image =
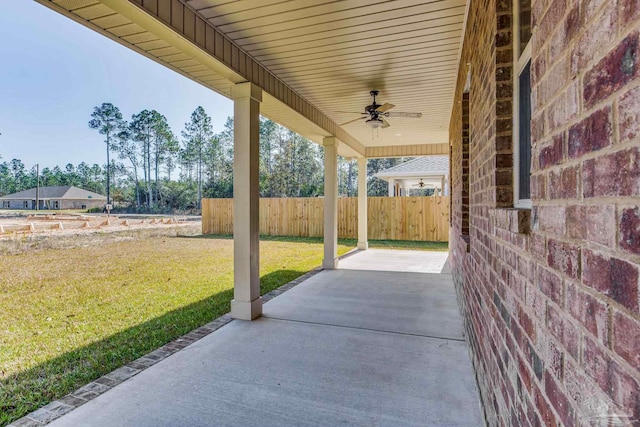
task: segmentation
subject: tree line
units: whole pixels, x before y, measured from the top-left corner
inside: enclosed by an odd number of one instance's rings
[[[0,163],[0,196],[35,187],[38,178],[41,186],[60,185],[72,185],[107,195],[114,206],[128,211],[145,212],[157,212],[199,210],[201,197],[225,198],[233,196],[233,117],[227,117],[221,132],[214,132],[211,118],[202,107],[197,107],[178,136],[170,127],[165,116],[154,110],[144,110],[131,116],[130,120],[125,120],[119,108],[109,103],[103,103],[92,111],[89,126],[103,135],[107,162],[101,165],[81,163],[76,166],[69,164],[63,167],[43,168],[37,178],[34,168],[27,170],[22,162],[16,159]],[[323,194],[323,149],[316,144],[266,118],[260,118],[260,197],[315,197]],[[357,163],[355,159],[339,158],[338,193],[343,196],[357,196]],[[374,177],[375,173],[399,163],[404,159],[371,159],[368,163],[368,196],[387,196],[387,183]]]

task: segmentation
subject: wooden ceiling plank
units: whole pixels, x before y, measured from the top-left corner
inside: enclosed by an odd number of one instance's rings
[[[429,57],[457,52],[457,46],[459,46],[459,42],[452,38],[450,42],[433,46],[428,46],[420,48],[412,47],[405,49],[386,50],[383,52],[364,52],[350,56],[351,61],[341,61],[339,57],[334,63],[328,63],[325,59],[290,61],[286,64],[272,64],[268,65],[269,69],[275,72],[288,71],[290,70],[300,72],[308,70],[325,69],[331,69],[336,66],[345,66],[343,64],[353,61],[358,63],[377,62],[386,59],[390,61],[419,59],[425,57]]]
[[[292,38],[312,34],[320,34],[335,31],[349,31],[353,28],[358,28],[364,25],[373,25],[377,27],[393,26],[395,20],[407,20],[407,23],[422,19],[420,17],[430,12],[460,7],[465,5],[465,0],[439,0],[404,8],[387,10],[372,13],[370,8],[362,8],[363,13],[359,16],[345,17],[326,17],[326,21],[317,16],[315,23],[301,23],[297,21],[285,21],[258,28],[243,28],[238,31],[227,31],[226,34],[241,45],[245,44],[245,40],[257,37],[269,40],[275,40],[283,38]]]
[[[89,6],[78,8],[73,10],[73,12],[84,19],[89,20],[95,19],[101,17],[111,15],[115,13],[113,10],[101,4],[94,4]]]
[[[369,78],[384,78],[399,73],[403,73],[412,72],[428,74],[428,72],[451,66],[458,67],[455,59],[448,58],[440,61],[432,61],[426,60],[418,62],[414,64],[407,64],[403,66],[388,66],[384,64],[377,64],[367,65],[360,67],[355,67],[348,69],[337,68],[334,72],[313,73],[297,74],[293,73],[283,75],[276,73],[280,78],[286,80],[293,78],[303,80],[314,81],[320,79],[329,79],[352,78],[358,79]]]
[[[146,32],[141,32],[135,34],[119,36],[128,43],[135,44],[160,40],[154,34],[144,31]]]
[[[464,17],[465,7],[454,8],[410,17],[397,18],[391,21],[376,22],[358,25],[353,25],[346,28],[326,30],[315,32],[309,31],[305,34],[299,34],[294,36],[282,37],[257,36],[235,40],[241,47],[247,50],[263,45],[275,47],[301,43],[311,41],[328,40],[340,37],[348,37],[354,39],[366,36],[370,39],[381,37],[391,34],[423,29],[436,25],[442,25],[442,22],[455,23],[461,23]]]
[[[115,27],[109,28],[107,31],[119,37],[123,38],[130,35],[147,33],[150,34],[141,27],[135,23],[127,24]],[[155,35],[154,38],[158,38]]]
[[[132,22],[119,14],[114,13],[114,14],[90,20],[90,22],[102,28],[107,29],[124,25],[130,24]]]
[[[408,40],[404,44],[400,44],[389,46],[391,43],[381,42],[375,46],[379,49],[384,50],[397,48],[398,49],[410,46],[423,46],[428,43],[435,46],[439,43],[445,43],[456,37],[459,41],[460,34],[460,30],[451,30],[444,33],[428,35]],[[353,54],[370,52],[372,50],[366,45],[343,47],[338,48],[333,47],[322,49],[318,49],[313,52],[304,52],[304,57],[310,60],[314,59],[323,58],[327,60],[331,60],[335,57],[346,56]],[[278,63],[285,63],[292,58],[301,58],[300,52],[290,52],[285,54],[280,54],[276,57],[272,55],[262,54],[264,55],[251,55],[259,62],[267,61],[277,58]]]
[[[410,25],[405,28],[398,27],[398,32],[385,34],[384,32],[360,33],[352,36],[350,35],[339,36],[328,39],[314,40],[298,43],[293,42],[290,44],[278,46],[273,46],[262,44],[260,48],[245,48],[244,50],[251,55],[258,57],[265,54],[274,55],[291,52],[302,51],[306,52],[317,49],[337,49],[346,48],[354,46],[365,46],[370,49],[375,46],[376,50],[380,44],[400,44],[404,41],[420,37],[443,33],[449,31],[460,31],[462,28],[462,20],[457,17],[439,19],[434,25],[427,27],[414,27]]]

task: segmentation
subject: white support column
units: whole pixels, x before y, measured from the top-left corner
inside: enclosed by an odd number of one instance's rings
[[[394,197],[395,193],[395,181],[394,179],[390,179],[388,182],[388,196],[390,197]]]
[[[260,294],[259,255],[259,125],[260,103],[262,99],[262,92],[260,88],[250,83],[240,83],[232,87],[232,98],[234,102],[234,255],[234,298],[231,303],[231,314],[234,319],[252,320],[262,315],[262,300]]]
[[[445,176],[442,176],[441,181],[440,194],[438,195],[443,196],[444,196],[445,184]]]
[[[337,249],[337,228],[338,206],[337,201],[338,191],[337,180],[338,176],[337,159],[338,140],[334,137],[327,137],[323,139],[324,153],[324,250],[323,269],[336,269],[338,264]]]
[[[367,204],[368,200],[367,195],[367,160],[364,156],[357,159],[358,163],[358,238],[357,249],[364,250],[368,249],[368,235],[367,237],[368,219]]]

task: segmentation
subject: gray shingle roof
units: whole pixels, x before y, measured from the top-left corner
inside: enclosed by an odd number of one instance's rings
[[[449,175],[449,158],[445,155],[439,155],[437,156],[429,156],[419,157],[379,172],[374,175],[378,177],[396,177],[411,176],[413,177],[422,175],[426,176],[441,175]]]
[[[106,200],[106,196],[97,193],[71,186],[51,186],[47,187],[40,187],[39,195],[39,199],[56,199],[79,200],[91,199],[96,200]],[[33,200],[36,196],[36,188],[30,189],[0,197],[0,200]]]

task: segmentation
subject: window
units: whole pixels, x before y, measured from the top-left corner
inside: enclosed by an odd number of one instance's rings
[[[28,209],[29,207],[29,203],[28,201],[24,201],[23,205],[24,209]]]
[[[514,12],[514,44],[513,48],[514,56],[513,136],[514,180],[514,206],[526,208],[531,207],[530,192],[531,144],[530,124],[531,120],[531,88],[530,77],[531,55],[531,0],[514,0],[513,8]]]

